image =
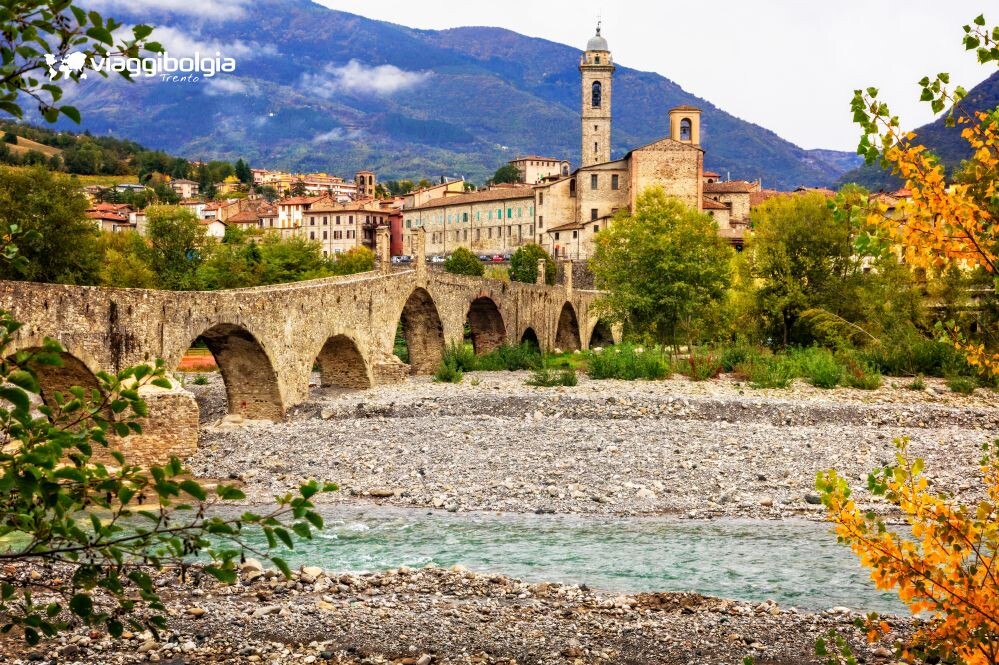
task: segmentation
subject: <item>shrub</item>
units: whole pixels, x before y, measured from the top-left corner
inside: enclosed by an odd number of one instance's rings
[[[926,384],[924,379],[922,375],[917,375],[906,387],[911,390],[921,391],[926,389]]]
[[[433,381],[441,383],[461,383],[463,376],[463,370],[457,366],[453,360],[446,359],[442,361],[433,375]]]
[[[750,387],[759,389],[766,388],[786,388],[790,386],[795,374],[793,365],[786,358],[778,357],[766,357],[761,355],[741,365],[737,369],[747,376]]]
[[[694,381],[699,381],[718,377],[723,370],[723,365],[718,356],[708,352],[695,349],[691,351],[686,359],[678,359],[672,367],[675,371],[686,376]]]
[[[814,386],[821,388],[830,389],[835,387],[841,382],[843,375],[843,369],[830,350],[815,347],[796,351],[791,353],[789,359],[796,365],[797,374],[805,378]]]
[[[542,355],[538,348],[525,342],[518,345],[503,345],[486,354],[474,357],[474,369],[481,371],[499,371],[506,370],[511,371],[540,368],[542,361]]]
[[[458,247],[447,259],[444,264],[444,270],[449,273],[454,274],[477,276],[483,276],[485,270],[480,260],[468,249],[464,247]]]
[[[474,352],[472,345],[467,343],[450,344],[443,353],[442,364],[450,364],[459,370],[464,371],[475,371],[477,368],[477,358]]]
[[[737,370],[739,366],[747,364],[761,357],[762,353],[760,349],[743,343],[739,343],[732,346],[727,346],[721,351],[719,359],[724,371],[730,373]]]
[[[891,376],[910,376],[920,374],[926,376],[944,377],[948,372],[957,373],[966,373],[967,364],[960,352],[950,344],[925,337],[913,329],[892,337],[879,345],[874,345],[865,350],[860,357],[883,374]]]
[[[529,243],[518,248],[511,257],[509,272],[510,280],[526,283],[536,283],[538,261],[544,258],[546,267],[546,283],[554,286],[556,277],[556,265],[554,260],[540,245]]]
[[[542,387],[549,387],[562,386],[569,387],[576,386],[578,382],[578,378],[575,370],[571,368],[555,369],[547,367],[540,367],[532,372],[531,378],[527,381],[527,385]]]
[[[202,374],[198,374],[193,381],[193,385],[208,385],[208,378]]]
[[[849,357],[845,359],[845,367],[842,376],[842,382],[844,386],[865,390],[874,390],[880,387],[882,382],[882,377],[880,372],[868,363]]]
[[[671,374],[671,363],[668,355],[660,348],[645,349],[627,344],[623,344],[590,355],[587,372],[591,378],[600,380],[611,379],[634,380],[638,379],[657,380],[668,378]]]
[[[951,377],[947,380],[947,384],[951,391],[960,394],[973,394],[977,386],[977,381],[971,377],[961,376],[957,375]]]

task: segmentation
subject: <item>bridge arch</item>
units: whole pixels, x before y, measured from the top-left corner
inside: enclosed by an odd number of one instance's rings
[[[506,340],[506,328],[498,306],[493,299],[487,296],[479,296],[471,302],[466,315],[466,321],[470,330],[473,347],[476,354],[488,353],[503,345]]]
[[[590,349],[597,347],[604,347],[614,345],[614,340],[611,325],[603,319],[599,319],[594,325],[590,333],[588,347]]]
[[[581,349],[581,342],[580,331],[575,309],[570,302],[565,302],[560,312],[556,328],[555,347],[564,351],[573,351]]]
[[[320,386],[324,388],[328,387],[366,389],[372,387],[372,382],[368,366],[354,341],[346,335],[338,334],[328,338],[316,358],[316,363],[319,367],[320,377]]]
[[[520,344],[529,344],[540,350],[540,340],[536,332],[532,327],[527,327],[520,338]]]
[[[69,395],[69,388],[80,387],[88,391],[88,398],[94,389],[103,397],[97,374],[100,370],[94,364],[85,362],[79,355],[64,350],[58,354],[62,364],[57,366],[45,364],[31,363],[28,367],[35,373],[40,389],[38,397],[48,406],[55,406],[54,396],[57,391],[65,396]],[[21,352],[34,353],[44,350],[42,345],[30,342],[19,347],[15,352],[7,356],[12,359]]]
[[[210,327],[193,340],[202,339],[214,357],[225,385],[228,413],[241,415],[249,419],[283,420],[285,410],[276,372],[270,358],[257,338],[243,326],[227,323],[220,323]]]
[[[433,299],[427,290],[418,286],[409,295],[398,319],[406,342],[412,374],[428,374],[434,372],[442,360],[445,346],[444,329],[438,309]]]

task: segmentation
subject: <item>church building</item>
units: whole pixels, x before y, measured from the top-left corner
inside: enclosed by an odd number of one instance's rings
[[[536,183],[492,188],[472,193],[450,193],[403,211],[404,248],[409,254],[415,245],[415,233],[421,226],[427,229],[427,254],[448,253],[458,246],[465,246],[477,253],[507,253],[528,242],[537,242],[558,259],[584,259],[592,256],[594,238],[611,223],[616,212],[633,210],[639,193],[652,186],[662,187],[666,194],[697,210],[715,216],[723,232],[729,224],[728,204],[717,197],[705,199],[704,152],[700,146],[700,110],[690,106],[681,106],[664,113],[663,122],[669,136],[634,149],[618,159],[612,159],[611,140],[614,60],[599,25],[580,60],[581,86],[581,167],[572,173],[555,160],[545,160],[557,165]]]

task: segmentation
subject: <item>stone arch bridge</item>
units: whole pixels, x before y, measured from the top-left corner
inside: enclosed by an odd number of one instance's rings
[[[225,383],[229,413],[252,419],[282,420],[288,409],[307,399],[313,370],[318,365],[322,387],[362,388],[403,379],[407,373],[431,373],[439,363],[446,345],[463,340],[467,324],[476,353],[484,353],[504,343],[535,342],[543,349],[574,350],[612,341],[613,333],[592,311],[597,292],[572,289],[570,265],[565,283],[552,286],[497,281],[428,271],[422,260],[411,271],[375,272],[282,285],[211,292],[177,292],[12,282],[0,282],[0,307],[11,312],[23,325],[10,352],[38,347],[46,337],[59,341],[65,350],[63,367],[39,369],[43,393],[78,385],[95,385],[95,374],[162,358],[170,371],[177,367],[188,348],[200,337],[213,353]],[[151,412],[141,440],[127,444],[142,462],[159,461],[172,454],[189,455],[197,441],[197,408],[190,394],[183,390],[165,391],[150,388],[146,398]],[[399,324],[408,343],[410,364],[403,364],[392,352]]]

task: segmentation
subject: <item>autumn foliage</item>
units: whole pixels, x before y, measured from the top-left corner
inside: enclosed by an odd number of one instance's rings
[[[895,590],[911,610],[929,620],[908,644],[899,646],[898,655],[909,663],[933,655],[931,662],[961,663],[965,665],[999,665],[999,570],[995,560],[999,544],[999,442],[986,448],[980,466],[985,498],[971,507],[931,491],[920,460],[910,458],[905,440],[899,442],[896,463],[869,476],[868,491],[894,505],[905,519],[909,532],[890,528],[883,519],[858,507],[844,478],[832,471],[819,474],[817,485],[840,540],[851,547],[881,590]],[[891,242],[908,265],[934,272],[956,266],[964,270],[983,270],[996,276],[999,229],[994,221],[999,214],[999,110],[969,113],[960,106],[966,92],[960,87],[951,89],[948,75],[942,74],[922,81],[923,98],[938,113],[948,108],[947,122],[960,127],[972,155],[956,177],[948,178],[944,166],[912,134],[901,131],[899,121],[877,97],[878,90],[857,91],[853,103],[854,118],[864,129],[859,151],[870,161],[879,160],[904,179],[912,197],[891,212],[874,204],[867,214],[873,233]],[[999,29],[986,30],[983,16],[965,28],[964,47],[975,50],[981,63],[999,62]],[[967,340],[955,325],[946,331],[955,345],[984,373],[999,374],[999,354]],[[873,641],[888,631],[888,625],[871,622],[869,636]]]

